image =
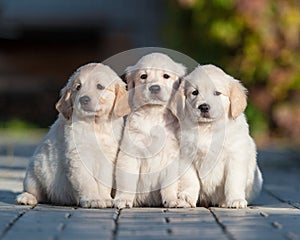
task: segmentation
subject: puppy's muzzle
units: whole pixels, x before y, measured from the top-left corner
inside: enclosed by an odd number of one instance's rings
[[[91,99],[89,96],[84,96],[80,97],[79,101],[81,105],[86,105],[90,103]]]
[[[210,109],[210,105],[209,105],[205,103],[200,105],[199,104],[198,109],[203,113],[208,113]]]
[[[156,94],[160,92],[161,88],[159,85],[153,85],[149,87],[149,91],[153,94]]]

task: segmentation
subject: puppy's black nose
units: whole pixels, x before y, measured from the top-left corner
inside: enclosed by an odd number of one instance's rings
[[[161,89],[159,85],[153,85],[149,87],[149,91],[154,94],[158,93],[160,90]]]
[[[202,104],[198,106],[198,108],[202,113],[206,113],[209,112],[210,108],[210,106],[209,105],[205,103],[206,104]]]
[[[82,96],[81,98],[80,96],[79,102],[83,105],[84,105],[88,104],[91,100],[89,96]]]

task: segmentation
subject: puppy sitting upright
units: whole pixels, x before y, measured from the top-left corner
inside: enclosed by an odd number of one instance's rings
[[[171,97],[179,83],[179,79],[185,75],[185,66],[175,62],[165,54],[157,53],[152,53],[143,57],[133,66],[127,68],[126,73],[129,95],[129,104],[131,108],[131,112],[128,117],[125,127],[119,155],[116,164],[116,182],[117,190],[115,200],[115,206],[119,208],[138,206],[156,206],[175,207],[176,205],[178,187],[177,188],[179,147],[178,142],[175,135],[178,130],[179,125],[177,120],[168,108],[169,101]]]
[[[252,201],[260,192],[262,185],[262,176],[256,162],[256,149],[255,144],[249,134],[248,125],[243,112],[246,107],[246,89],[241,85],[239,81],[234,79],[219,68],[212,65],[204,65],[196,68],[192,73],[185,77],[180,88],[184,97],[177,97],[177,114],[181,120],[181,171],[186,173],[180,179],[179,207],[195,207],[199,197],[200,206],[207,206],[214,205],[232,208],[245,208],[248,202]]]
[[[125,84],[109,67],[99,63],[92,63],[80,67],[70,78],[66,86],[62,91],[62,95],[56,106],[60,114],[48,133],[39,145],[30,161],[24,181],[24,192],[17,197],[17,203],[32,205],[43,202],[61,205],[78,205],[82,207],[103,208],[112,206],[111,191],[113,180],[113,166],[117,153],[122,132],[123,120],[122,116],[128,112]]]

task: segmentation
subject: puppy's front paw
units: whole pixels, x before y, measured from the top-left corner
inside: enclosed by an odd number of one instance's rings
[[[178,199],[177,208],[192,208],[193,206],[188,202],[184,200],[180,199]]]
[[[106,207],[108,208],[112,208],[113,206],[113,199],[105,199]]]
[[[175,200],[165,201],[163,202],[163,206],[167,208],[176,208],[178,204],[178,200],[177,199]]]
[[[81,198],[79,202],[79,206],[83,208],[106,208],[107,206],[106,202],[105,200],[97,199],[91,199]]]
[[[196,206],[196,201],[193,201],[192,198],[189,193],[185,192],[180,192],[178,196],[179,200],[178,202],[178,206],[176,207],[183,208],[195,208]]]
[[[132,208],[133,206],[133,202],[131,200],[125,199],[115,199],[114,201],[114,205],[113,203],[114,207],[115,207],[119,209],[128,208]]]
[[[226,201],[226,203],[221,204],[221,207],[228,208],[246,208],[247,206],[247,201],[244,199],[233,199],[235,200],[230,200]]]
[[[37,200],[35,196],[29,193],[25,192],[17,196],[17,200],[16,198],[18,204],[23,205],[31,205],[33,206],[38,204]]]

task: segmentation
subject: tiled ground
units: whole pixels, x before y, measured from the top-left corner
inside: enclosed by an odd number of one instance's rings
[[[259,161],[265,180],[264,189],[260,197],[254,205],[242,210],[215,208],[176,209],[154,208],[137,208],[118,211],[114,209],[86,209],[45,205],[40,205],[33,207],[15,205],[15,195],[22,190],[22,183],[28,159],[33,147],[28,145],[22,150],[17,148],[12,151],[2,151],[0,158],[0,239],[8,240],[27,239],[128,239],[263,239],[300,239],[300,157],[297,151],[259,151]]]

